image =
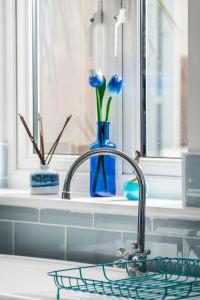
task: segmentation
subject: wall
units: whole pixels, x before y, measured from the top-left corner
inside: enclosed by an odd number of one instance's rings
[[[26,207],[8,206],[0,205],[0,254],[10,254],[75,261],[94,263],[111,262],[116,259],[117,249],[124,246],[130,249],[130,243],[136,239],[137,217],[121,215],[79,213],[65,210],[45,209],[39,210],[35,208]],[[200,258],[200,221],[184,220],[176,219],[172,218],[168,219],[158,218],[151,219],[147,217],[146,222],[146,249],[150,248],[152,252],[152,257],[159,256]]]

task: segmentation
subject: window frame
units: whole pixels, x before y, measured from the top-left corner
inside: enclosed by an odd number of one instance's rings
[[[9,126],[8,131],[10,138],[11,149],[9,153],[9,177],[8,186],[14,188],[28,188],[29,184],[29,176],[32,170],[38,167],[39,163],[36,155],[32,153],[32,147],[21,125],[17,120],[17,116],[19,112],[24,115],[29,125],[33,128],[33,109],[32,76],[33,72],[31,63],[32,59],[32,38],[30,34],[32,31],[32,8],[31,1],[17,0],[19,1],[8,0],[12,8],[8,6],[7,13],[13,17],[16,11],[17,18],[10,20],[13,31],[11,36],[13,53],[16,49],[16,59],[14,58],[10,62],[13,85],[9,103],[9,112],[12,112],[12,122]],[[125,121],[127,112],[128,111],[134,122],[116,122],[112,134],[119,148],[133,157],[135,149],[140,149],[141,136],[140,132],[141,118],[140,104],[141,98],[141,84],[140,80],[141,60],[140,52],[141,48],[140,30],[141,28],[141,0],[135,0],[135,7],[131,7],[136,18],[133,18],[136,26],[134,39],[132,41],[129,35],[131,28],[125,29],[128,23],[124,25],[120,35],[123,39],[123,65],[118,66],[123,70],[123,76],[128,88],[123,90],[122,97],[113,105],[114,114],[120,119],[122,113]],[[141,165],[147,181],[150,186],[150,197],[155,197],[181,199],[182,179],[181,175],[182,163],[181,159],[141,158]],[[79,156],[75,155],[56,155],[52,163],[52,168],[58,170],[61,178],[61,186],[67,171],[72,163]],[[74,189],[78,192],[87,193],[87,187],[89,183],[88,168],[89,162],[87,162],[78,172],[74,179]],[[130,179],[130,172],[122,162],[118,162],[118,172],[117,180],[120,193],[122,190],[124,181]],[[108,5],[109,15],[114,15],[121,2],[121,7],[126,7],[129,13],[132,0],[113,0],[113,5]],[[131,48],[134,56],[131,59],[135,67],[130,77],[125,67],[130,62],[126,54],[126,50],[130,51]],[[137,39],[136,47],[133,50],[135,39]],[[127,123],[129,123],[128,132],[132,134],[127,134]],[[131,20],[127,14],[127,23]],[[136,100],[133,106],[133,96]],[[108,39],[104,42],[110,42]]]
[[[128,33],[123,33],[123,43],[125,49],[130,49],[134,52],[132,63],[136,68],[131,78],[123,71],[125,78],[128,82],[129,89],[127,89],[125,95],[124,95],[126,106],[124,110],[124,120],[128,110],[133,121],[132,126],[128,128],[131,133],[131,138],[126,137],[127,143],[123,143],[123,150],[133,157],[135,151],[141,149],[142,140],[141,133],[141,127],[143,123],[142,116],[143,115],[141,102],[144,97],[143,93],[144,93],[141,82],[141,73],[143,66],[141,51],[142,46],[141,29],[143,24],[142,20],[143,16],[142,14],[143,10],[142,6],[143,2],[142,0],[137,0],[136,8],[134,10],[134,18],[135,22],[134,26],[136,33],[136,39],[132,42],[136,45],[136,49],[132,49],[131,41]],[[181,198],[182,186],[182,158],[157,158],[141,157],[141,166],[145,175],[146,179],[150,184],[152,188],[157,190],[157,192],[151,192],[152,197],[156,197],[167,198],[167,197],[179,199]],[[128,178],[128,170],[126,166],[123,166],[123,170],[122,177]],[[128,0],[124,0],[122,4],[124,7],[128,7]],[[133,97],[135,98],[134,105],[132,105]],[[130,85],[132,81],[134,84]],[[127,64],[130,63],[128,60]],[[124,127],[124,132],[126,132]],[[171,193],[169,190],[170,187]]]

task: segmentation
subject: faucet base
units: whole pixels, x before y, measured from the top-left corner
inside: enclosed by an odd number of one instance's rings
[[[62,199],[70,199],[70,192],[66,191],[63,191],[62,194]]]

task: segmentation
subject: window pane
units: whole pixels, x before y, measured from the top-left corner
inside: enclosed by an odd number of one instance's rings
[[[95,136],[96,116],[95,91],[88,86],[88,69],[91,64],[89,61],[89,20],[97,8],[97,1],[91,0],[58,0],[54,1],[50,0],[39,0],[37,3],[37,22],[33,25],[38,27],[33,46],[35,50],[37,40],[38,45],[35,51],[34,62],[37,67],[34,85],[35,90],[37,86],[35,101],[34,123],[35,133],[37,135],[38,128],[36,123],[37,115],[37,111],[40,111],[43,119],[43,124],[45,135],[45,150],[47,151],[55,140],[64,123],[66,118],[70,113],[73,116],[64,133],[56,152],[60,154],[79,154],[85,151],[90,143],[94,140]],[[101,66],[101,49],[95,48],[94,61]],[[97,37],[101,38],[100,32]],[[97,31],[102,29],[96,28]],[[101,45],[101,40],[98,44]]]
[[[143,82],[145,91],[144,94],[143,121],[143,154],[149,157],[181,157],[182,152],[186,151],[188,143],[187,136],[187,105],[188,63],[188,0],[145,0],[143,3],[145,25],[143,23]]]

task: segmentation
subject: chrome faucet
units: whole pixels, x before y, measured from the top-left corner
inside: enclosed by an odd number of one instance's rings
[[[138,241],[131,244],[132,248],[130,252],[128,252],[123,248],[118,249],[121,255],[121,258],[115,262],[116,266],[120,267],[124,266],[123,262],[133,262],[132,268],[133,273],[135,269],[142,269],[137,265],[137,261],[142,259],[142,260],[146,259],[150,253],[150,249],[145,251],[145,219],[146,197],[146,188],[144,175],[142,171],[138,165],[136,161],[135,161],[130,157],[126,154],[118,150],[114,149],[102,148],[98,148],[100,149],[91,150],[83,154],[74,162],[69,170],[65,180],[62,195],[62,199],[70,199],[70,187],[72,178],[75,172],[79,166],[89,158],[101,155],[109,155],[113,156],[118,157],[127,162],[133,169],[136,175],[139,185],[139,191],[138,214],[137,240]]]

